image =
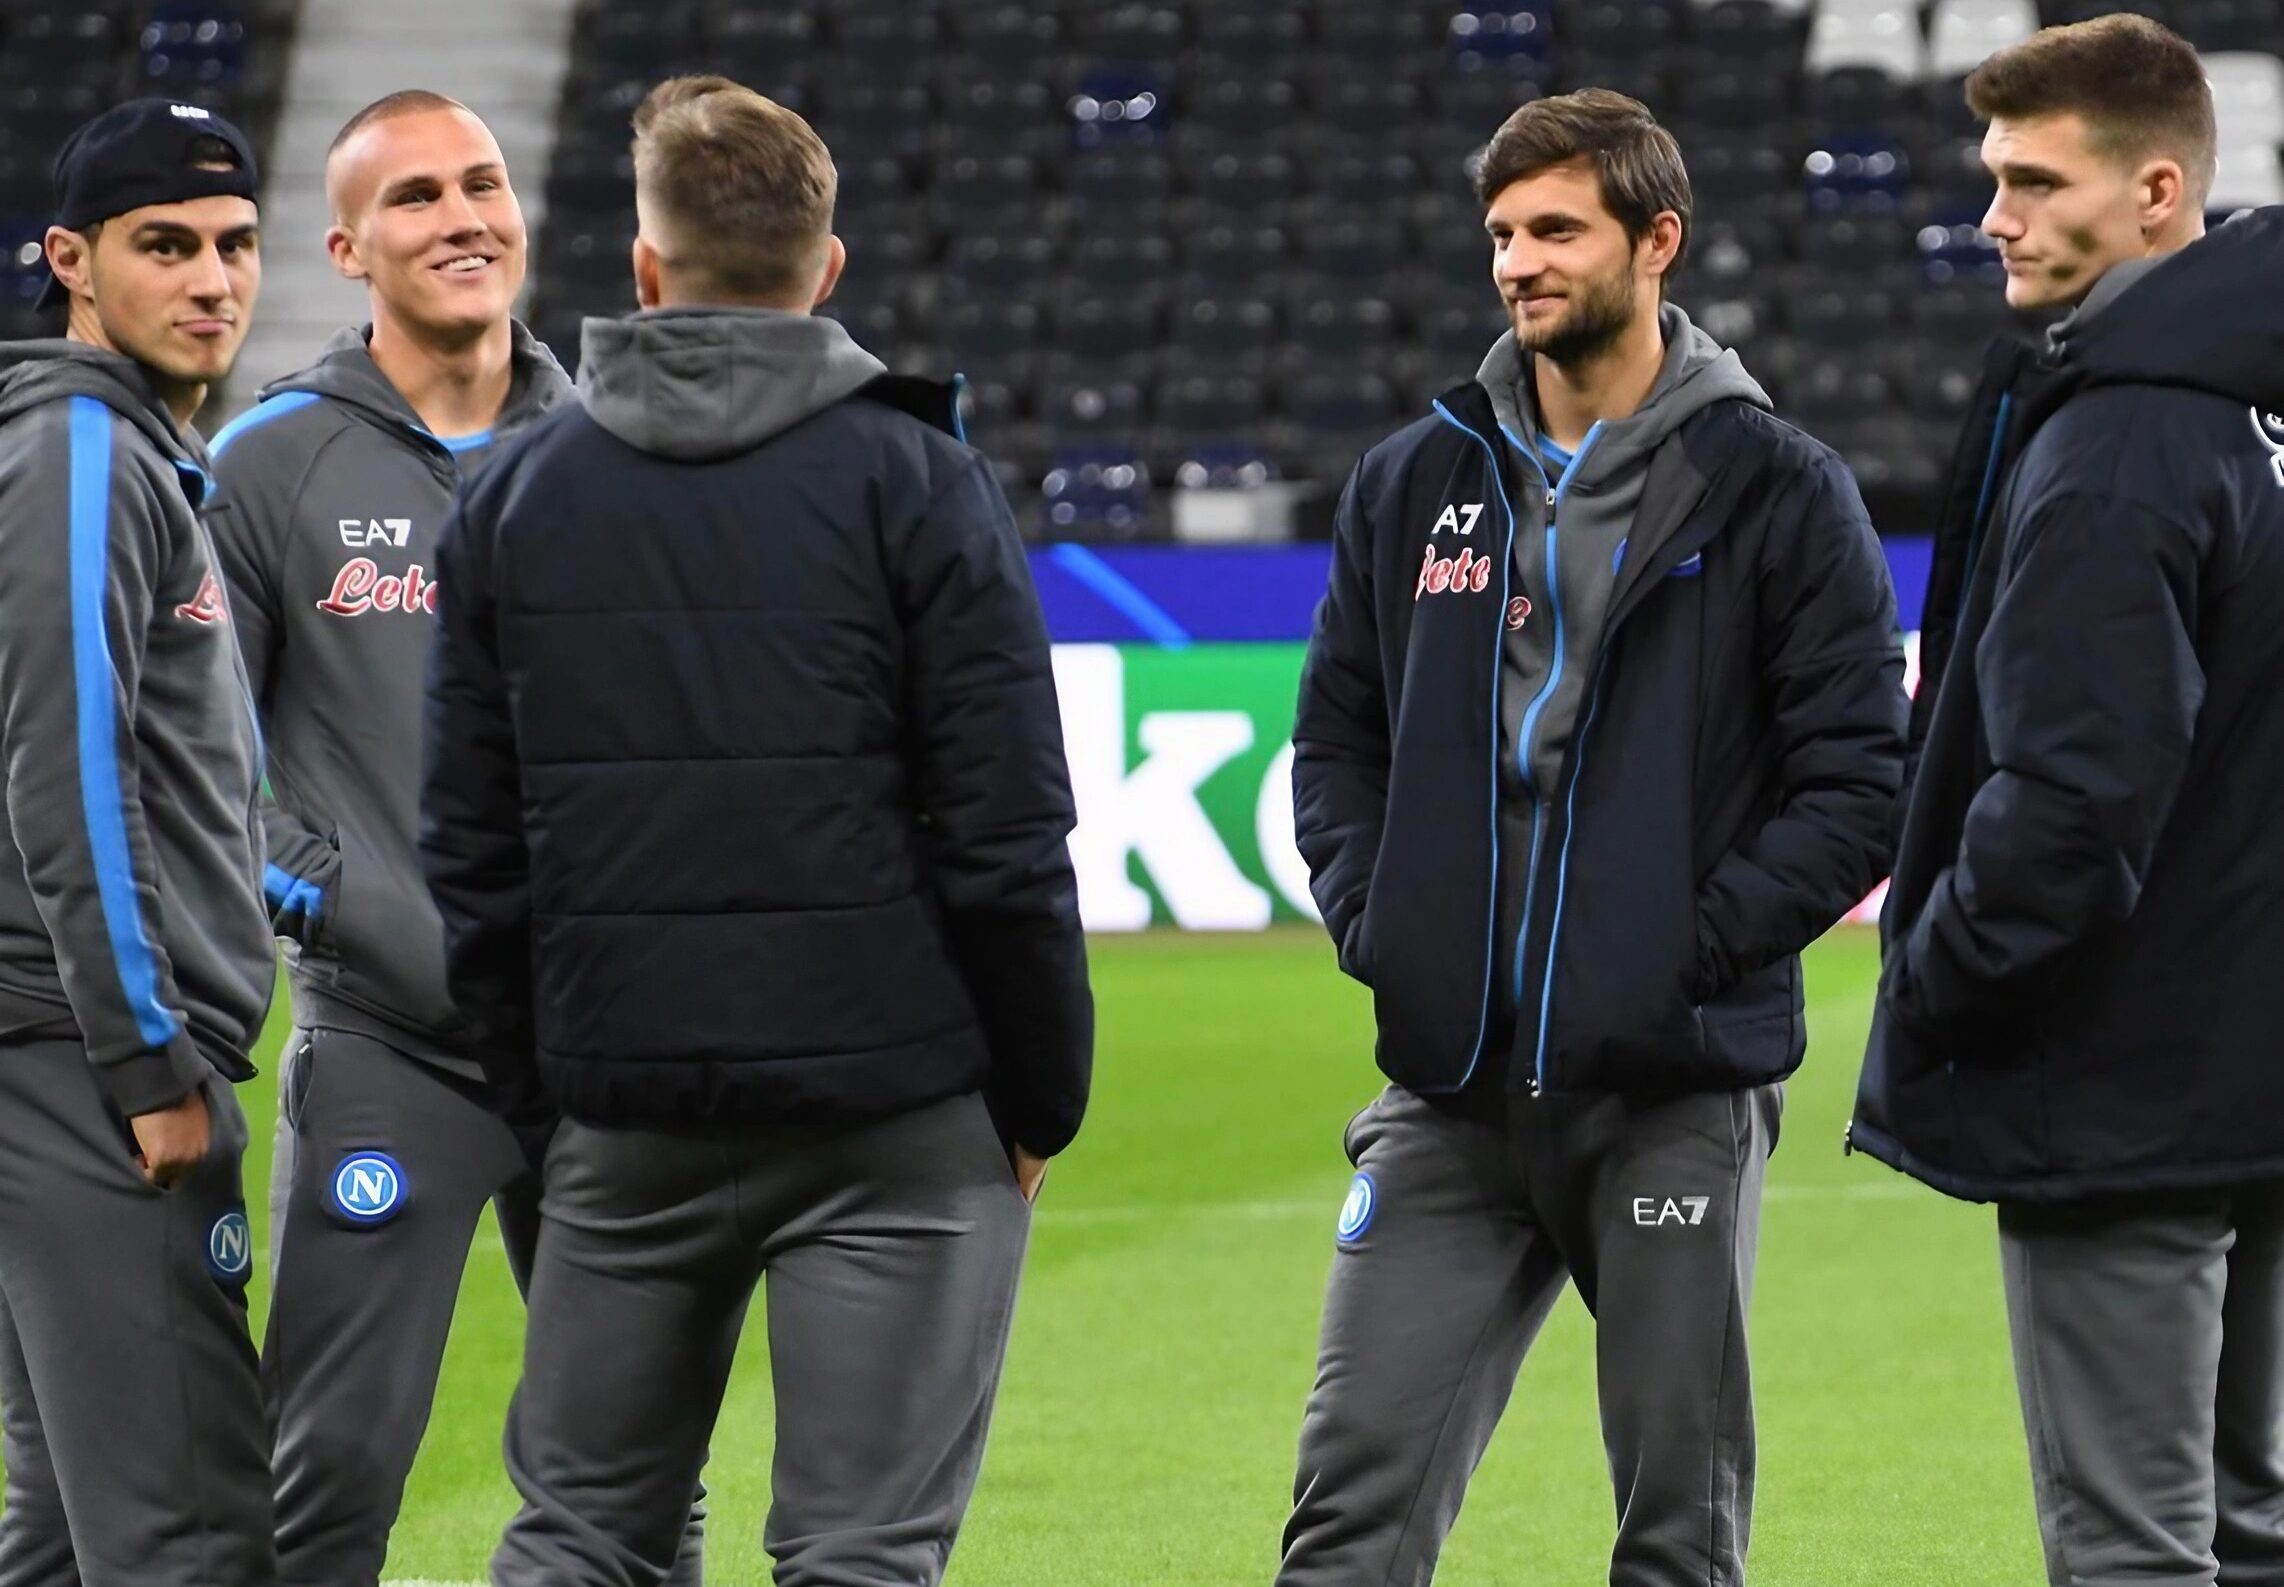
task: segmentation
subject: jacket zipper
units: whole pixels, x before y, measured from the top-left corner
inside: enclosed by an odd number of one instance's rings
[[[1542,460],[1504,425],[1501,432],[1536,471],[1543,485],[1546,514],[1545,553],[1548,599],[1554,615],[1553,657],[1548,677],[1524,713],[1519,728],[1516,755],[1519,780],[1532,799],[1532,835],[1523,908],[1515,942],[1514,1003],[1519,1013],[1525,993],[1527,943],[1533,918],[1544,827],[1544,807],[1531,766],[1531,750],[1539,714],[1561,680],[1566,662],[1563,609],[1560,590],[1557,527],[1561,500],[1602,431],[1601,421],[1595,422],[1558,480],[1550,477]],[[1545,1083],[1543,1039],[1529,1084],[1530,1094],[1539,1095]],[[1551,942],[1546,981],[1551,982]]]
[[[1472,439],[1482,449],[1491,483],[1499,497],[1507,524],[1507,536],[1501,562],[1501,599],[1494,612],[1491,688],[1492,704],[1490,775],[1490,896],[1486,935],[1484,979],[1478,1035],[1466,1069],[1459,1083],[1461,1089],[1471,1080],[1479,1064],[1489,1026],[1500,890],[1498,885],[1499,849],[1498,787],[1500,764],[1498,740],[1503,663],[1504,617],[1511,591],[1516,516],[1499,467],[1496,451],[1486,437],[1458,419],[1440,399],[1432,405],[1442,419]]]

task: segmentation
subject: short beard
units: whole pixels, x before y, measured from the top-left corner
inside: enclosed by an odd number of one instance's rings
[[[1621,271],[1600,280],[1582,284],[1574,291],[1566,312],[1546,331],[1533,333],[1517,327],[1518,341],[1524,349],[1547,359],[1559,367],[1575,368],[1592,362],[1615,346],[1636,317],[1638,288],[1630,271]]]

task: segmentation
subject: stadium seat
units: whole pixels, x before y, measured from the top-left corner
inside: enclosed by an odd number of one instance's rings
[[[1120,144],[1155,143],[1166,133],[1169,111],[1169,89],[1164,75],[1153,70],[1119,67],[1099,67],[1082,74],[1077,90],[1066,103],[1073,147],[1082,150]]]
[[[1392,4],[1385,0],[1327,0],[1318,12],[1318,31],[1324,50],[1370,69],[1384,69],[1389,62],[1419,58],[1437,45],[1438,12],[1419,5]]]
[[[1477,69],[1516,57],[1544,61],[1553,49],[1553,10],[1549,0],[1511,0],[1496,5],[1464,5],[1452,15],[1449,26],[1449,44],[1462,69]]]
[[[1172,310],[1169,358],[1173,363],[1231,369],[1264,369],[1282,342],[1282,317],[1275,302],[1267,297],[1191,295],[1179,299]]]
[[[1150,527],[1150,475],[1141,451],[1130,445],[1087,445],[1059,449],[1041,485],[1043,528],[1060,538],[1129,540],[1144,535]]]
[[[1173,6],[1119,0],[1115,3],[1076,6],[1071,9],[1075,48],[1102,60],[1126,63],[1170,62],[1185,46],[1187,30],[1184,12]]]
[[[1302,228],[1300,235],[1300,261],[1305,268],[1339,283],[1375,282],[1387,278],[1405,265],[1411,257],[1409,238],[1399,225],[1381,219],[1334,220]]]
[[[2284,0],[2183,0],[2173,9],[2176,28],[2210,61],[2214,54],[2244,51],[2284,51]]]
[[[1879,134],[1841,134],[1820,138],[1803,165],[1809,209],[1816,214],[1896,212],[1908,188],[1910,172],[1907,153],[1899,141]]]
[[[1216,210],[1250,214],[1292,202],[1299,192],[1299,172],[1293,160],[1281,153],[1259,153],[1218,150],[1201,168],[1194,168],[1189,180],[1193,192],[1202,203]]]
[[[1979,282],[1992,287],[2003,285],[2004,271],[1997,243],[1979,229],[1979,215],[1956,210],[1947,216],[1937,216],[1919,229],[1915,239],[1925,281],[1929,286],[1942,287],[1961,282]]]
[[[1343,356],[1370,359],[1392,350],[1399,326],[1393,304],[1381,298],[1341,296],[1337,291],[1314,290],[1304,285],[1298,289],[1287,320],[1294,356],[1332,361]]]
[[[235,9],[194,0],[164,0],[153,8],[140,39],[143,81],[148,91],[165,94],[232,85],[237,81],[243,62],[244,24]]]
[[[1230,5],[1203,7],[1198,14],[1195,41],[1200,50],[1261,70],[1273,69],[1293,60],[1309,42],[1306,15],[1298,7]]]
[[[1200,229],[1177,241],[1185,271],[1205,290],[1231,292],[1274,287],[1292,265],[1291,242],[1283,228],[1266,225],[1216,225]]]
[[[956,295],[1020,295],[1037,290],[1052,272],[1058,255],[1053,237],[1040,233],[1013,235],[971,233],[952,239],[946,270],[948,288]]]
[[[2284,144],[2284,60],[2274,53],[2238,52],[2207,56],[2204,62],[2213,90],[2220,147],[2235,150],[2256,144]],[[2275,48],[2284,51],[2284,36],[2277,37]]]
[[[1670,47],[1682,36],[1682,13],[1673,6],[1653,0],[1594,0],[1571,10],[1562,40],[1564,52],[1581,51],[1598,56],[1629,54],[1654,54]]]
[[[1917,82],[1927,77],[1927,49],[1916,8],[1896,0],[1823,0],[1812,21],[1804,62],[1811,76],[1849,67],[1872,67],[1901,82]]]
[[[1265,388],[1258,380],[1237,376],[1191,374],[1169,377],[1158,384],[1153,403],[1155,419],[1160,428],[1188,440],[1216,435],[1234,436],[1261,425],[1267,410]]]
[[[1060,75],[1062,61],[1071,48],[1062,17],[1055,11],[1034,5],[998,4],[951,19],[959,45],[978,58],[992,61],[997,74],[1046,80]]]
[[[2023,40],[2038,30],[2040,23],[2034,0],[1936,0],[1930,28],[1929,69],[1938,80],[1953,80],[1964,77],[1990,55]]]
[[[1078,278],[1090,292],[1114,292],[1128,294],[1159,294],[1176,270],[1176,252],[1171,238],[1162,233],[1089,230],[1080,237],[1070,260]]]
[[[1266,145],[1287,135],[1300,112],[1301,97],[1298,85],[1289,79],[1273,77],[1249,80],[1241,78],[1222,78],[1201,84],[1183,106],[1183,124],[1218,147],[1233,144]]]
[[[2284,204],[2284,157],[2273,142],[2222,147],[2208,208],[2225,213],[2247,208]]]

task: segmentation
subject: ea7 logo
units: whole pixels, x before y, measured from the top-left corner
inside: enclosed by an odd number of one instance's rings
[[[1463,536],[1471,534],[1484,509],[1481,503],[1457,504],[1446,504],[1431,533],[1439,534],[1449,529]]]
[[[1632,1203],[1633,1220],[1638,1226],[1655,1227],[1671,1224],[1701,1225],[1711,1199],[1703,1196],[1686,1196],[1677,1198],[1636,1197]]]
[[[346,547],[363,548],[378,544],[402,549],[407,544],[411,529],[411,520],[407,518],[385,518],[376,520],[345,518],[338,521],[341,540]]]
[[[2262,444],[2271,453],[2270,464],[2280,488],[2284,488],[2284,413],[2266,412],[2256,406],[2250,411],[2255,430]]]

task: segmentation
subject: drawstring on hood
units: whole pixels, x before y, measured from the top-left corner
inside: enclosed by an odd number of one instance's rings
[[[859,391],[886,372],[886,365],[856,344],[838,321],[811,315],[760,309],[700,308],[643,311],[621,319],[588,319],[583,329],[578,395],[595,422],[638,451],[679,461],[706,462],[747,452]]]

